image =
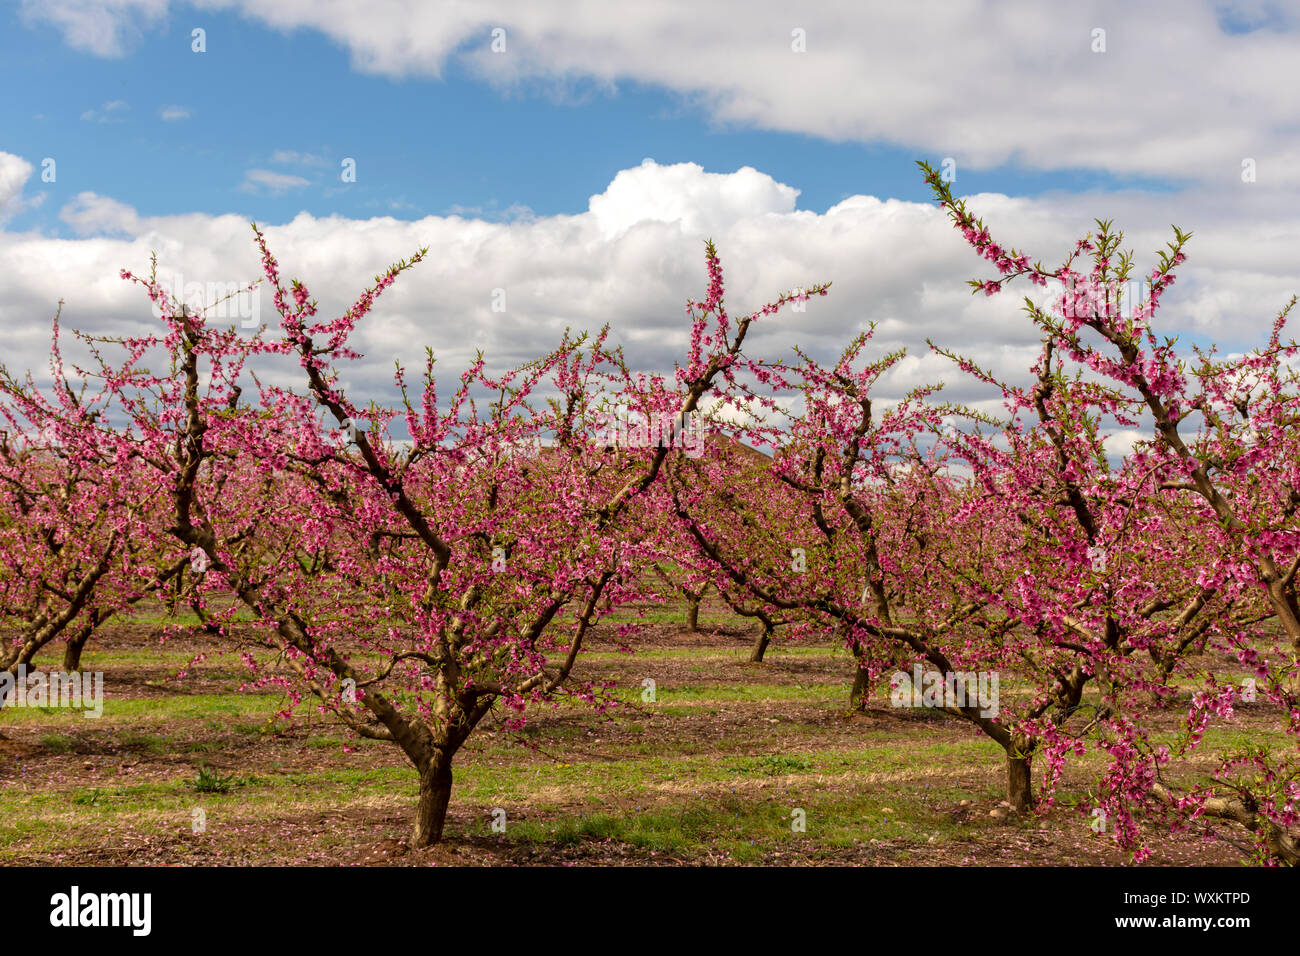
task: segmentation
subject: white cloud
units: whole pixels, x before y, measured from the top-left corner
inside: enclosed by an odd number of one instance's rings
[[[152,27],[165,18],[169,0],[21,0],[20,15],[27,24],[47,23],[60,30],[66,42],[74,48],[107,57],[123,56],[139,41],[144,28]]]
[[[189,108],[176,105],[164,106],[160,111],[160,118],[165,121],[178,121],[191,118],[192,114]]]
[[[277,164],[300,165],[315,167],[321,167],[329,165],[329,161],[323,157],[315,154],[288,150],[276,150],[271,154],[270,161]]]
[[[0,222],[21,211],[25,204],[22,195],[23,186],[33,173],[33,166],[20,156],[0,151]]]
[[[59,218],[70,225],[78,236],[120,234],[133,235],[139,231],[140,225],[139,217],[133,208],[116,200],[87,191],[79,194],[60,210]]]
[[[441,76],[453,57],[496,86],[588,80],[607,90],[624,81],[662,86],[701,106],[718,122],[814,135],[834,140],[893,143],[958,162],[960,168],[981,168],[1013,161],[1037,168],[1083,168],[1219,182],[1238,177],[1242,158],[1257,159],[1262,180],[1300,184],[1300,89],[1288,69],[1300,56],[1295,7],[1189,0],[1079,0],[1065,9],[1031,0],[922,0],[907,4],[823,4],[797,9],[776,0],[709,3],[671,0],[628,7],[590,0],[555,3],[487,0],[471,5],[382,0],[353,4],[295,0],[203,0],[203,8],[228,9],[277,29],[313,28],[350,50],[355,69],[392,77]],[[161,20],[166,0],[48,0],[24,3],[24,18],[55,23],[74,46],[108,55],[122,51],[121,37],[132,23]],[[505,28],[506,51],[491,51],[491,30]],[[1096,28],[1105,30],[1105,52],[1094,52]],[[803,31],[806,53],[792,50],[794,32]],[[1221,21],[1244,31],[1226,33]]]
[[[1129,428],[1115,428],[1105,434],[1103,446],[1108,455],[1118,458],[1131,454],[1137,442],[1145,440],[1149,441],[1152,437],[1150,431],[1141,431]]]
[[[114,100],[104,103],[101,107],[83,112],[80,117],[83,121],[87,121],[100,123],[121,122],[123,118],[123,114],[129,110],[129,105],[123,100]]]
[[[732,316],[755,310],[782,292],[831,280],[830,295],[759,320],[750,343],[755,354],[781,358],[795,343],[827,360],[870,322],[878,323],[873,355],[905,345],[911,354],[881,385],[881,400],[896,398],[917,384],[946,381],[943,397],[997,411],[1001,401],[926,349],[927,336],[1012,380],[1021,381],[1037,349],[1035,331],[1020,311],[1027,284],[991,298],[970,295],[966,279],[991,275],[932,204],[854,195],[821,214],[792,208],[795,188],[751,169],[712,174],[693,164],[645,165],[619,172],[583,213],[496,222],[450,216],[411,220],[300,216],[265,230],[286,279],[300,277],[322,304],[322,315],[338,315],[388,265],[427,244],[431,254],[385,294],[359,329],[355,345],[369,357],[347,373],[365,395],[391,396],[391,360],[397,356],[417,366],[427,344],[437,349],[442,376],[458,370],[482,347],[495,368],[526,361],[553,348],[566,327],[595,330],[608,321],[637,369],[668,371],[687,347],[686,298],[702,299],[707,287],[702,240],[710,234],[719,246]],[[124,334],[150,328],[149,302],[117,277],[121,268],[147,271],[150,252],[158,251],[160,275],[230,287],[260,277],[258,258],[245,217],[192,215],[145,217],[113,199],[85,192],[61,211],[79,240],[0,232],[0,320],[9,365],[42,370],[53,303],[66,297],[65,324],[99,333]],[[1178,280],[1162,300],[1162,328],[1213,337],[1230,350],[1262,343],[1273,316],[1297,286],[1293,252],[1300,244],[1300,225],[1283,209],[1258,217],[1227,206],[1181,225],[1198,230]],[[1055,266],[1096,217],[1117,218],[1144,271],[1168,238],[1168,198],[1105,194],[1027,199],[988,194],[968,198],[999,238]],[[491,311],[497,289],[504,290],[506,312]],[[273,321],[269,295],[262,295],[262,319]]]
[[[254,192],[265,190],[274,194],[284,193],[290,189],[299,188],[310,185],[310,181],[300,176],[259,169],[251,169],[246,171],[244,180],[239,188],[243,191]]]
[[[694,163],[660,166],[647,157],[639,168],[620,171],[605,192],[590,198],[590,210],[605,238],[615,238],[636,224],[651,222],[679,222],[685,231],[708,233],[750,215],[793,213],[799,192],[747,166],[731,174],[706,173]]]

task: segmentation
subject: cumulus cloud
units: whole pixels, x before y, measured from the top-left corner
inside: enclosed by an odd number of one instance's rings
[[[126,234],[131,236],[140,230],[140,219],[132,207],[113,199],[87,191],[79,194],[60,210],[60,219],[71,226],[78,236]]]
[[[22,158],[16,155],[0,151],[0,223],[21,210],[24,206],[22,192],[24,185],[34,171],[32,165]]]
[[[495,369],[517,364],[554,348],[566,328],[597,330],[608,321],[635,369],[667,372],[686,351],[689,331],[684,302],[707,291],[702,239],[711,236],[719,246],[732,316],[755,310],[781,293],[830,280],[830,295],[761,319],[751,341],[755,355],[786,357],[795,343],[823,359],[836,357],[856,333],[876,323],[875,350],[908,347],[909,355],[881,385],[881,400],[895,399],[919,383],[947,382],[944,397],[996,411],[1000,402],[925,346],[929,337],[1009,379],[1021,381],[1037,349],[1037,336],[1020,309],[1027,286],[992,297],[971,296],[965,280],[990,275],[933,204],[853,195],[821,214],[793,208],[797,188],[748,167],[722,174],[690,163],[663,166],[652,162],[619,172],[583,213],[494,222],[457,216],[429,216],[416,220],[299,216],[265,230],[286,278],[299,277],[320,302],[322,315],[338,315],[388,265],[427,244],[431,254],[387,291],[358,331],[355,344],[368,358],[349,368],[346,376],[363,397],[392,398],[391,363],[395,357],[418,366],[426,344],[436,349],[442,374],[463,368],[481,347]],[[66,298],[65,325],[117,336],[152,328],[148,300],[117,277],[121,268],[147,272],[151,251],[159,255],[159,276],[211,303],[225,291],[260,277],[258,258],[245,217],[192,215],[148,217],[110,198],[83,192],[60,215],[80,238],[64,239],[0,232],[0,322],[11,367],[44,368],[49,316],[58,298]],[[1215,338],[1229,348],[1260,344],[1276,311],[1296,289],[1294,258],[1285,252],[1300,245],[1300,225],[1277,210],[1272,218],[1243,221],[1237,213],[1202,219],[1179,279],[1162,300],[1162,328]],[[1096,217],[1118,214],[1144,271],[1168,238],[1166,207],[1159,198],[1101,194],[1028,198],[983,194],[966,198],[1000,238],[1055,266]],[[269,293],[262,292],[256,320],[275,323]],[[242,324],[243,315],[217,313],[220,324]]]
[[[649,222],[677,222],[685,232],[708,233],[752,215],[793,213],[799,191],[784,185],[748,166],[730,174],[707,173],[694,162],[662,167],[647,157],[638,169],[620,171],[604,193],[590,197],[590,212],[606,239],[617,237],[633,226]]]

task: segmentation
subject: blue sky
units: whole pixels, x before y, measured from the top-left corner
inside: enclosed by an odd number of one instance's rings
[[[1115,219],[1146,272],[1175,224],[1196,234],[1179,282],[1164,300],[1160,324],[1186,341],[1250,348],[1300,284],[1300,5],[1254,0],[1083,0],[1067,5],[1020,0],[918,0],[914,3],[655,0],[642,4],[484,0],[471,6],[394,0],[329,4],[299,0],[16,0],[0,6],[0,310],[0,361],[40,370],[48,357],[49,319],[62,298],[66,325],[103,333],[146,332],[152,316],[118,271],[145,269],[156,251],[161,276],[208,302],[210,290],[258,278],[248,220],[262,223],[287,275],[304,279],[327,311],[347,306],[377,271],[426,244],[431,256],[390,292],[355,340],[367,357],[350,371],[360,389],[391,397],[391,360],[418,362],[427,343],[452,370],[482,348],[497,365],[520,363],[554,346],[565,327],[595,329],[608,322],[638,368],[669,371],[685,345],[684,302],[704,292],[703,238],[718,241],[734,313],[813,282],[832,281],[831,296],[763,325],[754,347],[783,355],[794,344],[828,357],[873,322],[881,348],[908,348],[909,356],[882,386],[886,398],[935,379],[950,382],[952,400],[981,400],[924,342],[934,338],[1008,377],[1023,374],[1037,346],[1019,295],[971,298],[965,281],[988,274],[933,205],[913,161],[956,160],[956,190],[1004,241],[1053,266],[1097,218]],[[340,179],[344,159],[356,160],[356,182]],[[192,51],[193,28],[205,30],[206,52]],[[492,51],[493,30],[504,30],[506,50]],[[56,161],[54,181],[42,179],[44,159]]]

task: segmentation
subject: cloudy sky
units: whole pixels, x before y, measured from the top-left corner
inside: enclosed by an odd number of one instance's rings
[[[1116,220],[1145,273],[1176,225],[1195,234],[1179,282],[1164,299],[1160,322],[1188,342],[1218,342],[1231,351],[1256,344],[1300,282],[1300,2],[865,2],[490,2],[395,0],[19,0],[0,6],[0,357],[12,369],[45,367],[51,314],[62,297],[65,324],[106,335],[145,331],[154,320],[140,290],[118,279],[119,269],[145,270],[155,250],[163,277],[201,297],[260,275],[249,222],[262,224],[286,274],[303,280],[328,312],[344,308],[385,265],[427,244],[430,256],[383,298],[356,341],[368,359],[348,373],[359,398],[383,394],[394,357],[418,363],[427,344],[454,370],[481,347],[496,366],[517,363],[552,348],[566,326],[594,329],[608,321],[636,367],[667,370],[686,348],[685,299],[704,296],[703,238],[718,242],[732,311],[748,311],[793,288],[830,280],[830,296],[769,318],[754,351],[777,357],[796,344],[828,356],[873,320],[882,346],[910,349],[888,389],[944,379],[957,399],[981,397],[924,345],[929,336],[1013,377],[1035,350],[1017,293],[972,298],[965,280],[990,276],[930,200],[914,161],[951,162],[955,187],[1000,239],[1054,266],[1097,217]],[[274,320],[268,297],[258,317]]]

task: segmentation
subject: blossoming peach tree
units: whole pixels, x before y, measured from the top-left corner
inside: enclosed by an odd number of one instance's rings
[[[967,722],[1006,752],[1008,800],[1018,810],[1033,805],[1030,769],[1038,733],[1034,721],[1060,700],[1049,692],[1056,675],[1047,662],[1027,669],[1025,658],[1035,634],[977,581],[994,573],[1011,586],[1018,541],[1009,524],[995,521],[956,482],[941,451],[923,447],[923,436],[941,430],[945,408],[927,402],[934,389],[919,388],[892,406],[872,399],[874,386],[903,356],[899,352],[864,361],[871,334],[866,332],[829,367],[804,354],[796,365],[768,364],[752,386],[737,380],[734,401],[748,408],[771,406],[735,427],[744,440],[773,449],[772,467],[752,473],[743,489],[735,486],[731,470],[712,460],[674,462],[670,470],[675,513],[727,586],[743,588],[766,608],[798,621],[797,628],[840,634],[857,662],[854,696],[861,698],[884,672],[922,673],[921,686],[891,686],[891,703],[935,706]],[[1015,702],[1000,694],[1000,674],[1015,668],[1043,686],[1042,698]],[[936,674],[945,693],[937,698],[931,692]]]
[[[691,342],[674,389],[647,389],[628,374],[621,355],[604,347],[605,336],[566,336],[551,355],[494,375],[480,354],[446,399],[439,395],[430,351],[421,386],[413,395],[400,365],[395,374],[397,405],[362,404],[339,385],[340,364],[359,357],[348,340],[383,292],[426,253],[395,263],[339,317],[322,321],[306,286],[294,280],[287,289],[262,233],[253,227],[279,319],[279,329],[250,335],[215,327],[170,300],[155,276],[122,275],[142,285],[161,313],[162,333],[120,340],[121,358],[96,350],[111,399],[113,458],[142,465],[168,497],[166,530],[200,577],[199,601],[214,627],[232,641],[250,639],[234,617],[240,606],[253,616],[252,639],[276,651],[286,672],[247,652],[255,683],[279,683],[364,736],[398,745],[419,774],[419,796],[411,840],[419,848],[442,838],[451,791],[453,758],[475,728],[494,709],[516,727],[529,704],[567,694],[603,705],[601,689],[568,681],[585,639],[604,613],[642,594],[641,571],[657,554],[638,533],[666,460],[681,450],[672,431],[654,447],[609,446],[595,421],[611,398],[685,422],[722,376],[745,361],[743,343],[754,320],[826,287],[792,293],[734,323],[720,307],[720,269],[712,242],[706,252],[712,286],[704,303],[692,303]],[[251,370],[289,360],[301,369],[297,387],[268,384]]]
[[[102,421],[108,389],[95,389],[65,368],[56,313],[50,363],[52,387],[41,389],[30,373],[21,378],[0,365],[0,636],[0,669],[11,674],[31,665],[37,654],[50,645],[62,641],[64,670],[77,671],[85,644],[105,622],[160,591],[184,571],[174,543],[159,540],[155,495],[135,462],[116,456]]]
[[[1164,292],[1174,283],[1189,235],[1179,230],[1126,309],[1122,291],[1132,275],[1133,254],[1119,251],[1123,236],[1101,220],[1059,269],[1052,271],[997,243],[933,169],[922,163],[928,183],[959,232],[1000,273],[997,279],[971,281],[974,291],[992,295],[1021,275],[1040,286],[1060,281],[1062,289],[1047,308],[1026,297],[1025,311],[1043,338],[1033,389],[1013,390],[965,361],[963,368],[1002,388],[1013,411],[1030,410],[1056,468],[1004,469],[998,498],[1050,545],[1058,568],[1095,563],[1097,573],[1055,591],[1035,580],[1033,591],[1058,645],[1076,647],[1082,680],[1100,679],[1107,703],[1099,745],[1109,752],[1112,764],[1101,782],[1102,807],[1121,842],[1145,855],[1134,812],[1173,809],[1176,828],[1210,816],[1241,826],[1262,860],[1293,865],[1300,861],[1300,769],[1293,750],[1300,741],[1300,702],[1297,698],[1300,617],[1295,580],[1300,566],[1300,390],[1294,365],[1298,345],[1282,338],[1295,297],[1275,318],[1266,345],[1242,356],[1223,360],[1214,347],[1179,356],[1176,339],[1157,335],[1153,321]],[[1210,781],[1180,789],[1167,778],[1172,759],[1195,751],[1213,720],[1231,721],[1237,708],[1273,706],[1294,742],[1289,752],[1259,742],[1224,753]],[[1173,675],[1195,680],[1182,734],[1172,743],[1154,740],[1148,719],[1150,703],[1171,696]],[[1103,423],[1148,431],[1112,470],[1101,436]],[[1090,253],[1092,268],[1083,272],[1072,265],[1080,253]],[[1054,506],[1059,519],[1051,529],[1042,523]],[[987,443],[973,460],[993,457]],[[1033,501],[1039,518],[1023,517]]]

